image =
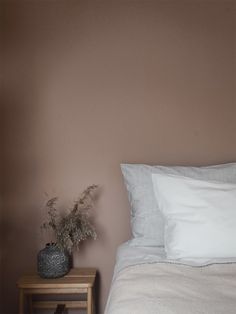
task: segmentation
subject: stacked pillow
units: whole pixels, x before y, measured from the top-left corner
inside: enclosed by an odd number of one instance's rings
[[[200,180],[179,176],[154,174],[152,175],[154,191],[158,205],[165,218],[165,251],[169,259],[183,259],[188,260],[205,258],[209,259],[226,258],[236,258],[236,184]]]
[[[167,257],[172,258],[188,258],[188,253],[197,257],[202,257],[203,253],[212,257],[228,257],[234,255],[236,258],[236,246],[234,251],[234,247],[229,239],[236,236],[233,231],[236,227],[236,163],[218,165],[206,167],[185,167],[177,166],[173,167],[157,166],[153,166],[138,164],[122,164],[121,168],[126,186],[131,207],[131,224],[133,236],[138,245],[153,246],[165,246]],[[197,252],[187,252],[191,246],[196,247],[197,245],[194,241],[198,241],[195,236],[193,241],[186,241],[184,237],[191,239],[190,235],[200,231],[203,235],[210,234],[208,245],[203,249]],[[191,233],[192,227],[197,225],[200,228]],[[213,249],[213,239],[218,243],[217,248]],[[219,246],[224,246],[225,250],[219,253]],[[227,236],[223,240],[222,236],[227,233]],[[222,226],[218,223],[223,220]],[[203,241],[203,237],[198,240]]]

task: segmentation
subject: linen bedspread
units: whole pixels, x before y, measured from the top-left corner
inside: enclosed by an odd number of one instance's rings
[[[164,263],[150,263],[130,266],[117,273],[113,281],[106,309],[104,314],[236,314],[236,264],[217,264],[201,267],[195,267],[178,264]]]

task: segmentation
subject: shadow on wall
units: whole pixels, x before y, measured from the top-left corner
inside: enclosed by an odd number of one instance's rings
[[[37,119],[34,117],[37,113],[33,104],[24,100],[21,92],[17,92],[16,88],[12,89],[5,85],[4,95],[3,130],[3,149],[4,153],[3,160],[3,172],[2,176],[4,181],[3,192],[3,198],[4,210],[2,219],[3,249],[4,254],[3,259],[3,286],[4,284],[3,298],[5,305],[3,313],[14,313],[16,304],[12,299],[17,299],[17,290],[12,288],[19,275],[27,270],[32,269],[32,265],[36,265],[35,261],[37,250],[37,234],[34,223],[38,218],[38,214],[36,206],[37,192],[38,181],[40,177],[40,170],[37,164],[37,159],[31,148],[35,139],[34,134]],[[26,189],[31,187],[30,194],[26,194]],[[28,85],[32,93],[32,83]],[[30,241],[25,241],[25,239],[30,239]]]

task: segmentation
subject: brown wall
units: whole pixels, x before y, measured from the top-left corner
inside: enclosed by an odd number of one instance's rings
[[[234,93],[235,70],[233,66],[236,55],[234,50],[233,3],[217,1],[170,2],[159,1],[51,1],[6,1],[4,10],[6,59],[5,63],[8,67],[6,78],[4,121],[4,187],[3,191],[4,209],[4,287],[5,313],[16,313],[17,295],[15,284],[18,276],[27,269],[36,269],[36,253],[46,241],[40,237],[39,227],[44,213],[42,208],[46,198],[45,191],[51,196],[59,195],[63,202],[72,201],[87,184],[96,183],[101,184],[102,192],[95,214],[96,225],[99,231],[99,239],[95,242],[89,242],[74,257],[75,266],[96,266],[100,272],[99,289],[100,314],[103,312],[113,270],[116,249],[119,244],[129,238],[129,207],[119,167],[120,162],[160,163],[165,164],[205,164],[232,161],[236,159],[236,133]]]

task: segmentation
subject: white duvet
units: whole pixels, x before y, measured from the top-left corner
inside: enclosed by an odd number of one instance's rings
[[[136,248],[126,244],[118,250],[118,256],[113,280],[105,312],[105,314],[236,314],[236,263],[211,264],[200,267],[178,264],[163,260],[163,255],[157,255],[154,248]]]
[[[201,267],[195,267],[183,265],[163,263],[156,263],[154,264],[144,264],[128,267],[118,273],[111,289],[109,301],[107,305],[106,314],[236,314],[236,264],[217,264]]]

